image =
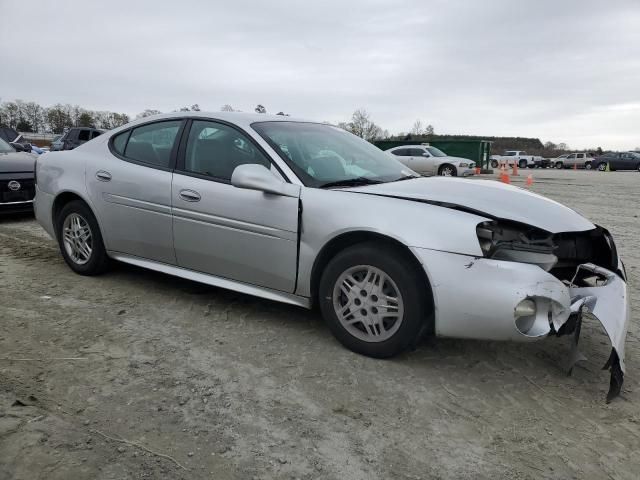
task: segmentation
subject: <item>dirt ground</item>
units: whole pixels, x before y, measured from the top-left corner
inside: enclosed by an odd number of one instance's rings
[[[529,344],[429,339],[414,351],[388,361],[373,360],[348,352],[333,339],[319,314],[123,265],[103,276],[89,279],[71,273],[54,244],[30,216],[0,219],[0,479],[252,479],[309,479],[552,478],[637,479],[640,466],[640,352],[638,318],[640,311],[640,174],[633,172],[600,172],[534,170],[533,190],[571,206],[612,231],[630,276],[632,319],[627,340],[627,377],[621,397],[605,405],[609,373],[601,370],[611,348],[595,319],[586,321],[580,341],[586,357],[568,378],[561,366],[568,354],[567,336]],[[516,181],[523,183],[528,169]]]

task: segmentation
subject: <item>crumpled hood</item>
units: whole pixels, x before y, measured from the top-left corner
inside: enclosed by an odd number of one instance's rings
[[[554,233],[591,230],[596,226],[573,210],[555,201],[521,188],[495,181],[474,181],[460,178],[440,177],[431,177],[344,189],[351,192],[387,196],[462,207],[480,215],[520,222]]]
[[[36,156],[32,154],[24,152],[16,152],[14,153],[0,154],[0,174],[6,173],[27,172],[32,172],[34,171]]]

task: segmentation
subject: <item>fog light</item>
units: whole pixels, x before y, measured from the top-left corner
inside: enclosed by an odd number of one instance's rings
[[[532,316],[536,314],[536,305],[534,301],[530,299],[524,299],[516,306],[514,311],[514,315],[516,319],[523,317],[527,317]]]

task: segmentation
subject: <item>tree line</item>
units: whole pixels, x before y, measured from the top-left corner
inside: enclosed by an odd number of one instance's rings
[[[36,102],[17,100],[0,103],[0,127],[9,127],[21,132],[48,133],[62,134],[66,129],[73,127],[92,127],[106,129],[111,129],[127,123],[131,120],[127,114],[108,111],[95,111],[86,109],[77,105],[65,104],[56,104],[45,108]]]

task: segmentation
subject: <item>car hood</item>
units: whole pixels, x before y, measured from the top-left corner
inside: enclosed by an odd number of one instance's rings
[[[521,188],[494,181],[473,181],[459,178],[437,177],[430,177],[343,189],[355,193],[385,196],[440,205],[449,208],[454,208],[487,217],[514,221],[529,225],[554,233],[591,230],[596,226],[573,210],[555,201]]]
[[[36,156],[32,154],[24,152],[17,152],[13,153],[0,154],[0,173],[33,172],[35,164]]]
[[[464,162],[468,164],[475,163],[475,161],[465,158],[459,157],[448,156],[444,157],[435,157],[447,162],[451,163],[455,165],[457,163]]]

